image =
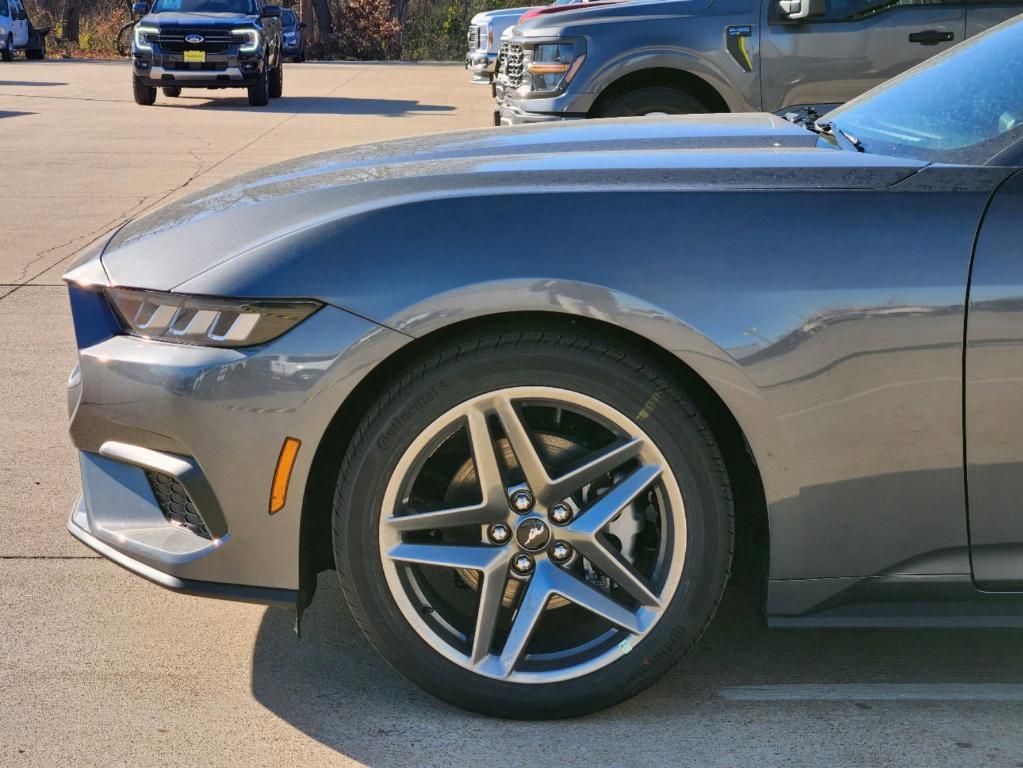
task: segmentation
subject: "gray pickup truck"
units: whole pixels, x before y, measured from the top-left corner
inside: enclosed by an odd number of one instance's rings
[[[586,6],[556,14],[540,15],[519,24],[502,45],[495,88],[495,124],[517,124],[576,118],[688,113],[757,111],[780,112],[810,106],[820,111],[846,101],[935,54],[1023,11],[1023,0],[938,2],[923,0],[637,0],[630,3]]]

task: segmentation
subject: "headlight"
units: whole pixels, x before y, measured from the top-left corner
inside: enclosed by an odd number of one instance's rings
[[[284,34],[284,39],[289,42],[293,42],[296,38],[296,33],[292,32],[289,32]]]
[[[104,291],[125,326],[132,334],[154,340],[219,347],[241,347],[261,344],[278,337],[301,322],[322,306],[318,301],[227,299],[157,292],[135,289],[110,287]]]
[[[135,25],[133,33],[133,42],[135,50],[146,52],[152,51],[152,46],[153,38],[160,32],[157,28],[149,26],[139,25]]]
[[[242,53],[254,53],[258,51],[260,43],[260,34],[258,30],[251,28],[232,29],[232,36],[245,37],[245,40],[238,50]]]
[[[531,75],[530,91],[535,92],[556,92],[571,82],[585,58],[585,52],[580,50],[575,42],[560,42],[549,44],[540,44],[533,49],[531,59],[527,64],[527,68]]]

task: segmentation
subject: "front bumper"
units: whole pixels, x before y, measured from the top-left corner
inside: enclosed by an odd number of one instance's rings
[[[133,53],[133,74],[145,84],[157,87],[166,86],[208,88],[246,87],[258,82],[263,75],[264,60],[261,54],[240,55],[235,48],[225,53],[207,53],[205,63],[185,62],[183,54],[163,51],[155,43],[153,53],[137,52]]]
[[[465,64],[466,68],[473,74],[473,83],[489,84],[495,71],[497,62],[497,54],[488,52],[474,51],[467,54]]]
[[[300,531],[308,480],[318,444],[347,395],[374,365],[409,339],[328,305],[283,336],[259,348],[223,349],[151,341],[102,329],[90,335],[101,310],[102,294],[72,286],[72,304],[79,344],[79,366],[69,383],[70,436],[79,453],[83,494],[69,522],[70,532],[89,547],[149,580],[178,591],[277,604],[287,603],[299,586]],[[173,520],[157,496],[152,473],[175,479],[184,489],[178,503],[191,502],[209,533],[203,536]],[[283,510],[269,514],[269,493],[284,439],[290,437],[301,441]]]
[[[496,103],[494,118],[494,125],[513,125],[554,122],[563,120],[582,119],[586,117],[596,98],[594,94],[567,92],[553,97],[532,98],[516,89],[511,88],[499,80],[494,85],[493,93]]]

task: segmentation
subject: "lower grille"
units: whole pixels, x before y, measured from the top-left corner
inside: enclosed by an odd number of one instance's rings
[[[468,47],[470,51],[479,50],[481,47],[480,35],[481,29],[479,25],[470,25],[468,32]]]
[[[146,476],[156,499],[164,515],[171,524],[184,528],[204,538],[211,539],[211,534],[184,486],[174,477],[164,474],[150,471],[146,471]]]
[[[177,71],[212,71],[210,72],[225,71],[228,67],[227,62],[170,62],[164,65],[166,69]]]

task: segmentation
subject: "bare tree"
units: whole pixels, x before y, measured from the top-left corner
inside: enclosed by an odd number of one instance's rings
[[[64,7],[61,19],[62,35],[65,40],[72,43],[77,46],[79,44],[80,32],[81,10],[81,0],[65,0]]]
[[[330,0],[312,0],[317,24],[317,29],[321,38],[326,40],[333,31],[334,26],[331,8]]]

